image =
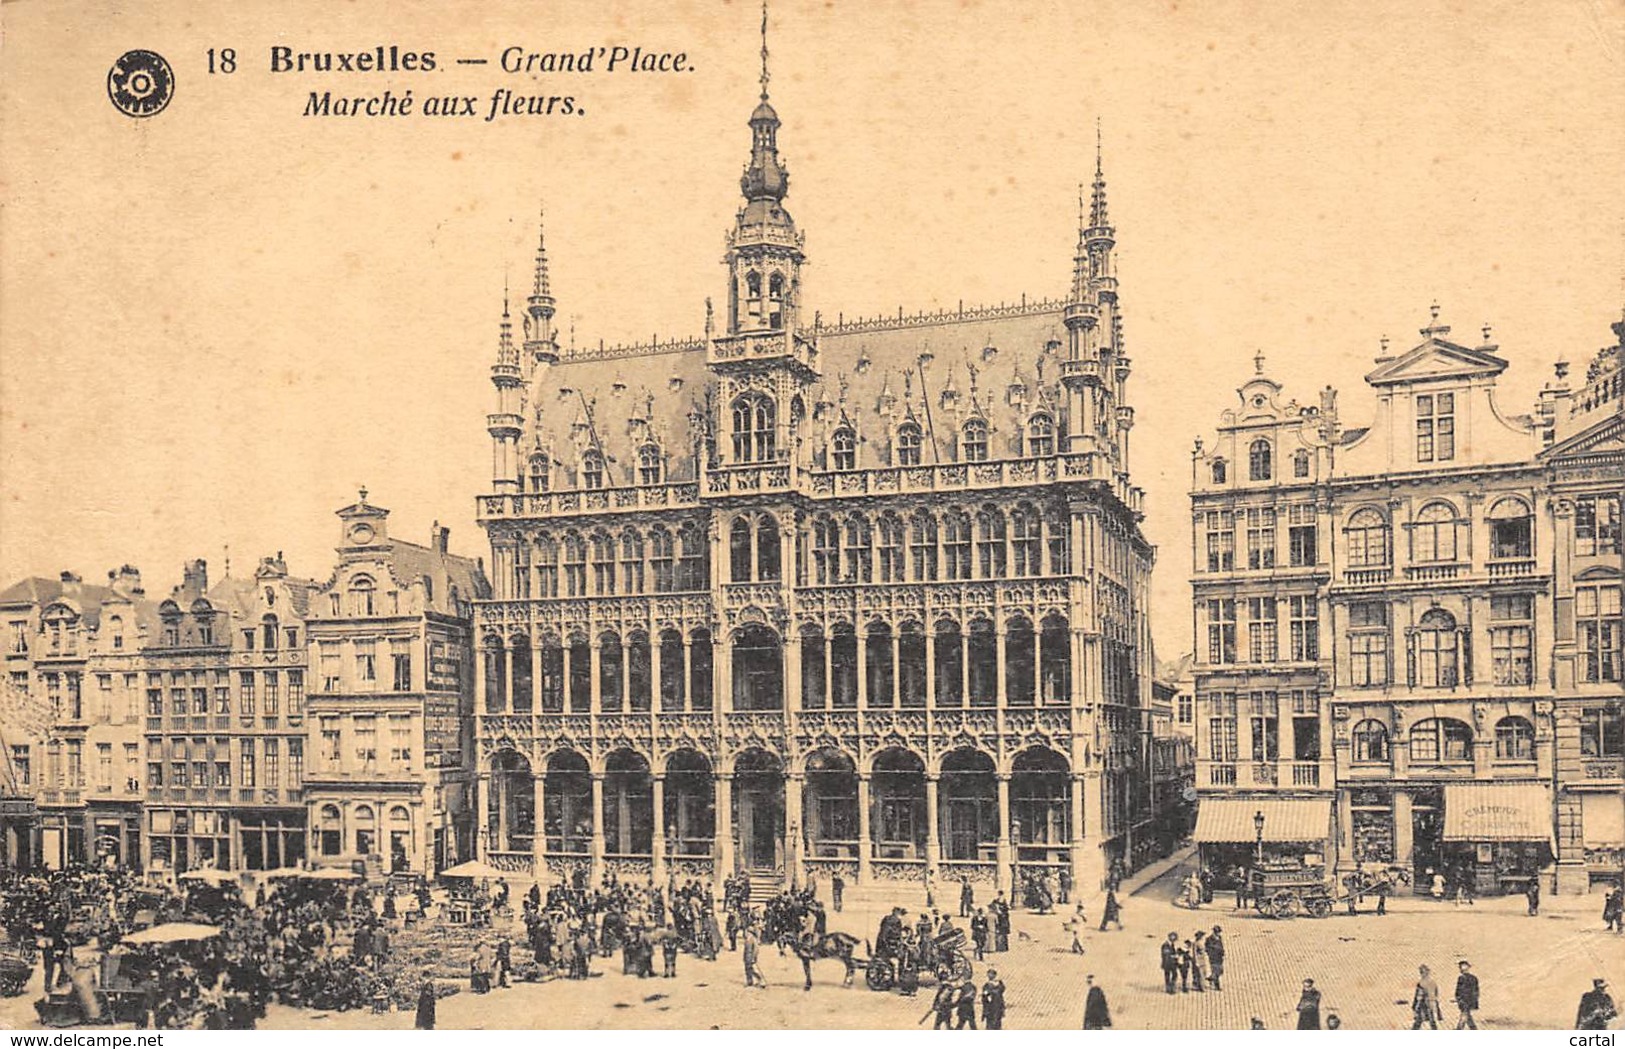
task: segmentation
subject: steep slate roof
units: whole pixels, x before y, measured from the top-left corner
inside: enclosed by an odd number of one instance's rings
[[[456,612],[448,603],[450,587],[455,585],[464,601],[490,597],[490,588],[476,559],[441,553],[434,548],[391,537],[389,559],[392,572],[400,583],[409,584],[427,576],[433,583],[433,597],[429,604],[435,611],[454,616]]]

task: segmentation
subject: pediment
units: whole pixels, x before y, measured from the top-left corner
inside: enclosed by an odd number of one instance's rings
[[[1625,417],[1617,415],[1601,420],[1596,424],[1554,445],[1541,454],[1549,461],[1558,461],[1571,457],[1575,458],[1602,453],[1625,452]]]
[[[1507,362],[1494,354],[1461,346],[1438,338],[1431,338],[1396,358],[1381,365],[1365,377],[1367,383],[1374,386],[1389,385],[1436,379],[1459,379],[1496,376],[1506,369]]]
[[[1576,582],[1590,582],[1602,580],[1618,580],[1624,573],[1616,567],[1605,565],[1598,565],[1586,569],[1575,575]]]

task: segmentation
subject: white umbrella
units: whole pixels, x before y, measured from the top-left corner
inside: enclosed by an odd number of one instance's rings
[[[144,944],[163,944],[207,939],[218,935],[221,930],[217,927],[198,923],[177,922],[162,924],[132,933],[123,938],[123,943],[135,945]]]
[[[464,878],[496,878],[505,877],[507,873],[481,861],[469,861],[440,872],[441,877]]]
[[[308,872],[295,867],[282,867],[257,873],[261,880],[273,880],[299,877]]]
[[[294,876],[306,880],[333,881],[351,881],[360,877],[354,871],[338,868],[321,868],[316,870],[299,872]]]

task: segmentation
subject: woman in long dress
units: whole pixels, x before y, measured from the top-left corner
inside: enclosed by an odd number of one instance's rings
[[[421,1030],[434,1030],[436,1025],[437,991],[435,983],[432,979],[425,979],[420,990],[417,1003],[415,1019],[415,1028]]]

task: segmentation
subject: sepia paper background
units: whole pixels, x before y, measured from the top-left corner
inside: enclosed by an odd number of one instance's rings
[[[489,483],[488,379],[506,273],[524,295],[539,206],[544,203],[561,330],[581,344],[698,335],[706,296],[723,296],[722,237],[734,217],[758,70],[758,9],[743,3],[19,3],[0,5],[0,580],[136,563],[165,592],[190,556],[249,569],[261,555],[284,549],[293,572],[325,577],[336,532],[331,513],[365,483],[399,535],[424,541],[432,518],[451,525],[454,551],[483,555],[472,498]],[[1436,298],[1460,337],[1489,322],[1512,367],[1502,384],[1504,410],[1524,412],[1557,357],[1583,362],[1605,340],[1625,293],[1625,6],[1615,0],[1471,3],[874,3],[774,0],[771,87],[793,183],[787,203],[807,237],[806,308],[848,317],[1063,294],[1077,235],[1077,184],[1091,177],[1100,118],[1132,377],[1134,480],[1148,491],[1148,536],[1161,547],[1154,620],[1163,659],[1188,649],[1189,456],[1262,352],[1301,402],[1334,383],[1352,425],[1365,417],[1360,380],[1385,333],[1406,347]],[[367,93],[404,89],[488,96],[496,86],[577,96],[585,116],[389,120],[301,117],[309,90]],[[524,78],[449,62],[518,45],[542,52],[618,43],[689,53],[695,72]],[[433,49],[447,67],[429,77],[269,74],[272,44],[303,50]],[[165,54],[177,74],[175,99],[161,115],[132,121],[109,104],[105,78],[114,58],[137,46]],[[236,74],[208,76],[209,48],[236,48]]]

